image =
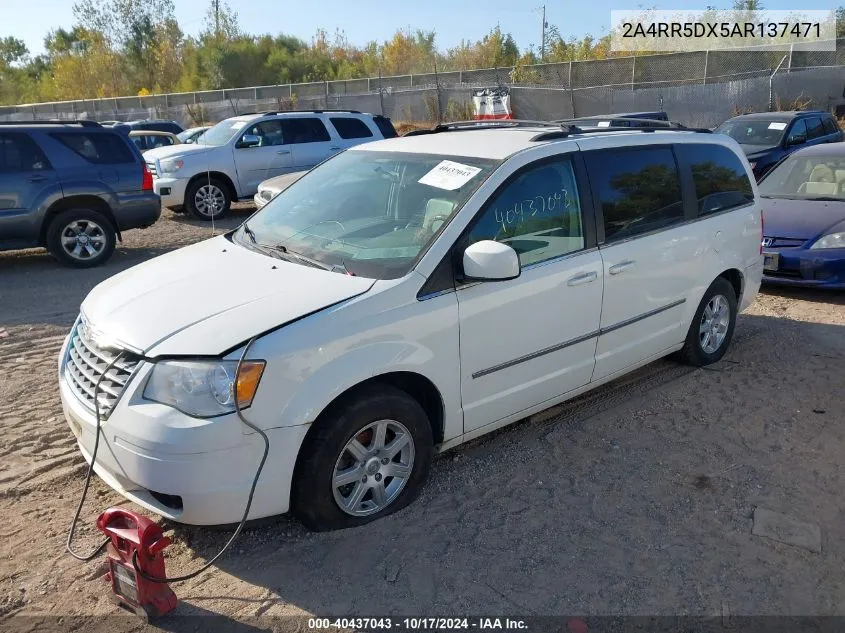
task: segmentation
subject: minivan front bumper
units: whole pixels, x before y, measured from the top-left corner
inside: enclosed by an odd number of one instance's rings
[[[263,442],[257,434],[249,432],[234,414],[208,420],[192,418],[164,405],[142,400],[140,392],[152,365],[143,362],[107,419],[101,422],[101,434],[94,470],[101,479],[117,492],[140,506],[176,522],[197,525],[216,525],[239,522],[243,516],[248,494],[263,452]],[[309,425],[269,429],[270,452],[257,486],[249,518],[254,519],[288,512],[294,465]],[[61,351],[59,366],[60,395],[64,414],[85,460],[90,464],[96,436],[96,417],[71,389],[65,376],[68,341]]]

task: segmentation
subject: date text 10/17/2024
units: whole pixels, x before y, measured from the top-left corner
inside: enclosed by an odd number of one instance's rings
[[[400,618],[384,617],[353,617],[351,618],[309,618],[307,627],[311,630],[374,630],[420,631],[429,630],[440,631],[455,630],[528,630],[526,621],[518,618],[484,617],[472,618],[459,617],[455,618],[435,617],[404,617]]]

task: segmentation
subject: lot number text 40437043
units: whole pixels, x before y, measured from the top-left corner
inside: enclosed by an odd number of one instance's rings
[[[308,618],[308,628],[317,630],[322,629],[328,630],[335,629],[345,630],[350,629],[411,631],[426,630],[436,631],[453,630],[524,630],[528,628],[524,620],[516,618],[482,617],[477,618],[455,617],[405,617],[401,618],[381,617],[355,617],[353,618]]]

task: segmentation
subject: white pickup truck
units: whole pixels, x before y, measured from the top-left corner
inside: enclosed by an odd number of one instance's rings
[[[287,173],[308,170],[332,155],[354,145],[397,136],[391,121],[386,117],[347,110],[319,110],[315,111],[273,112],[237,116],[222,121],[205,132],[197,143],[163,147],[148,151],[144,157],[153,176],[154,190],[161,198],[163,206],[179,210],[184,209],[202,220],[218,220],[227,213],[233,200],[252,199],[262,181]]]

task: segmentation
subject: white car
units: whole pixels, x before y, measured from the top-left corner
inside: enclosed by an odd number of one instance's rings
[[[389,118],[350,110],[322,111],[271,112],[238,116],[227,119],[208,129],[192,143],[160,148],[146,153],[144,157],[153,176],[154,190],[161,198],[163,206],[186,211],[203,220],[218,220],[227,213],[233,201],[253,198],[261,182],[273,177],[292,172],[308,170],[333,155],[355,145],[397,136]]]
[[[258,191],[254,197],[254,202],[258,210],[264,207],[270,200],[299,179],[307,172],[302,171],[298,172],[294,172],[266,180],[259,185]]]
[[[353,527],[402,508],[419,494],[434,455],[575,396],[671,353],[693,366],[717,362],[728,350],[738,313],[754,301],[762,276],[761,213],[756,183],[738,145],[730,137],[689,131],[573,128],[514,123],[447,125],[434,131],[355,147],[312,169],[234,231],[142,263],[103,282],[89,294],[60,354],[59,383],[65,415],[89,464],[95,440],[94,390],[97,379],[103,430],[94,471],[114,489],[140,505],[174,521],[191,524],[223,524],[240,520],[265,445],[259,435],[240,421],[235,408],[269,437],[269,458],[259,479],[249,517],[256,518],[293,511],[310,529]]]

